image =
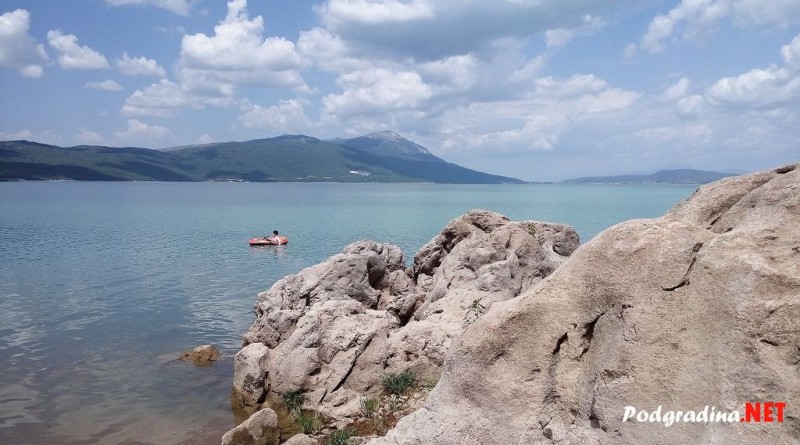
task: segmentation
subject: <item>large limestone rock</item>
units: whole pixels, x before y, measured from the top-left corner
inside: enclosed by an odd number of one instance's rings
[[[536,222],[511,222],[502,215],[481,211],[474,211],[449,223],[441,233],[420,249],[414,260],[413,274],[417,287],[415,300],[421,303],[410,322],[401,329],[392,332],[386,346],[388,354],[385,364],[388,369],[398,372],[411,367],[422,378],[434,379],[438,377],[446,353],[453,339],[461,334],[464,329],[488,311],[494,303],[511,299],[551,273],[578,247],[579,241],[576,231],[565,225]]]
[[[449,348],[442,377],[422,408],[405,418],[385,437],[372,440],[371,445],[424,444],[565,444],[800,443],[800,277],[800,169],[792,167],[727,179],[705,186],[660,219],[629,221],[607,230],[576,251],[562,267],[514,300],[495,303],[490,311],[474,322]],[[786,401],[783,423],[677,422],[673,424],[622,421],[626,406],[648,411],[700,411],[706,408],[743,414],[746,401]],[[428,263],[415,264],[422,271]]]
[[[304,392],[307,409],[317,410],[326,417],[341,421],[359,414],[359,397],[381,391],[381,379],[385,372],[399,372],[412,368],[421,379],[437,379],[446,353],[453,340],[497,302],[511,299],[555,270],[578,245],[578,235],[568,226],[535,222],[514,223],[498,213],[474,211],[453,221],[416,255],[413,268],[406,268],[403,255],[398,247],[366,241],[354,243],[326,261],[278,281],[266,292],[261,293],[255,308],[257,319],[245,337],[245,347],[235,356],[234,403],[252,411],[258,409],[267,399],[280,400],[281,395],[296,391]]]

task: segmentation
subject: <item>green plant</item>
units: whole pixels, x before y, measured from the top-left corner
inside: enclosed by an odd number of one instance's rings
[[[375,432],[380,435],[384,435],[388,431],[386,420],[380,416],[379,409],[380,411],[380,399],[372,397],[362,397],[360,400],[360,407],[362,416],[367,419]]]
[[[286,407],[291,415],[296,418],[301,414],[301,410],[302,406],[305,401],[305,396],[301,390],[291,391],[282,395],[283,402]]]
[[[299,428],[300,432],[304,434],[314,434],[318,432],[322,429],[323,422],[318,413],[315,412],[312,414],[305,412],[299,411],[295,417]]]
[[[415,386],[416,382],[416,374],[410,369],[398,374],[394,373],[388,373],[383,377],[382,382],[383,387],[391,394],[401,395],[405,393]]]
[[[335,431],[329,437],[325,443],[327,445],[347,445],[351,444],[350,438],[355,436],[357,434],[354,430],[347,428]]]
[[[364,417],[368,419],[374,420],[376,418],[380,404],[380,401],[376,398],[363,398],[363,396],[360,400],[360,404],[361,412]]]

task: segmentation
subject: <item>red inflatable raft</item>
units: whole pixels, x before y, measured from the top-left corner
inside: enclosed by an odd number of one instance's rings
[[[278,236],[276,240],[271,238],[259,237],[252,238],[248,241],[250,246],[256,246],[279,245],[284,245],[288,243],[288,239],[286,237]]]

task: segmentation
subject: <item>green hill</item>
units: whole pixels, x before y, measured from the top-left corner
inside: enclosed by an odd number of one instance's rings
[[[517,179],[483,173],[449,163],[433,155],[424,148],[393,133],[382,132],[351,139],[325,141],[304,135],[289,135],[243,142],[230,142],[178,147],[165,150],[127,147],[121,148],[93,146],[61,147],[26,141],[0,141],[0,180],[45,180],[60,179],[114,181],[135,180],[180,181],[324,182],[428,182],[451,183],[520,183]]]
[[[98,146],[61,147],[26,141],[0,141],[0,180],[27,180],[60,179],[113,181],[118,180],[139,180],[192,181],[194,176],[185,170],[182,160],[167,152],[133,147],[117,148]]]

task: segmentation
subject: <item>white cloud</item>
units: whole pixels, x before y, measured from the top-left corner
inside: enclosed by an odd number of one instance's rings
[[[438,94],[447,94],[467,91],[477,83],[478,79],[476,73],[479,62],[473,55],[460,55],[425,63],[419,65],[419,71],[424,78],[425,82],[431,84],[435,89]]]
[[[637,49],[650,53],[655,53],[663,50],[667,40],[679,33],[685,39],[691,39],[696,36],[713,30],[726,19],[739,26],[775,26],[784,27],[800,23],[800,3],[795,0],[682,0],[681,3],[665,14],[657,16],[650,22],[647,33],[640,39],[639,43],[630,45],[626,50],[626,55],[632,55]]]
[[[793,39],[791,43],[782,47],[781,52],[784,62],[787,66],[793,69],[800,69],[800,34]]]
[[[299,72],[307,63],[295,49],[294,43],[281,37],[263,37],[263,20],[261,15],[249,20],[246,10],[246,0],[233,0],[228,3],[228,13],[225,19],[214,28],[215,33],[212,37],[202,33],[184,36],[181,47],[180,74],[187,81],[201,79],[203,83],[216,82],[233,86],[240,85],[275,86],[295,88],[300,90],[308,89]]]
[[[98,133],[85,129],[81,129],[75,137],[76,141],[80,144],[93,145],[101,145],[107,143],[104,137]]]
[[[535,83],[536,87],[536,93],[541,96],[545,96],[565,98],[586,94],[603,92],[609,88],[608,84],[603,80],[593,75],[575,75],[565,80],[560,80],[553,77],[546,77],[537,79]]]
[[[122,58],[116,61],[116,65],[118,69],[122,74],[132,76],[154,76],[165,77],[166,73],[163,67],[162,67],[153,59],[148,59],[145,57],[138,57],[132,58],[125,51]]]
[[[403,2],[395,0],[376,1],[360,0],[331,0],[315,8],[317,12],[328,25],[333,27],[344,26],[351,22],[373,25],[382,25],[387,23],[410,22],[421,20],[429,20],[434,18],[434,7],[429,0],[412,0]]]
[[[192,106],[192,102],[189,96],[177,83],[165,79],[157,83],[149,86],[142,90],[137,90],[127,98],[121,111],[123,115],[130,116],[146,116],[173,117],[178,109]]]
[[[22,8],[17,10],[5,13],[0,18],[0,67],[17,69],[23,77],[32,78],[39,78],[45,73],[41,64],[47,61],[48,57],[42,44],[38,44],[28,33],[30,25],[30,13]]]
[[[800,4],[795,0],[772,0],[768,1],[758,0],[727,0],[730,5],[731,15],[736,23],[742,25],[754,24],[767,26],[774,25],[783,28],[800,23]]]
[[[442,119],[448,126],[447,137],[441,148],[451,154],[456,154],[462,150],[481,151],[488,153],[509,152],[517,153],[555,149],[568,130],[587,125],[616,125],[621,121],[619,113],[624,113],[639,100],[641,94],[612,87],[595,75],[576,75],[566,79],[558,79],[551,77],[536,79],[535,88],[521,99],[475,103],[447,111]]]
[[[512,72],[508,77],[509,80],[515,82],[521,82],[533,79],[535,80],[546,65],[549,58],[549,53],[543,53],[526,62],[524,66]]]
[[[238,100],[231,96],[220,95],[218,91],[211,91],[206,94],[199,92],[198,88],[188,89],[183,85],[168,80],[164,79],[143,89],[137,90],[126,99],[121,111],[124,116],[139,116],[174,117],[180,109],[190,108],[195,109],[202,109],[207,106],[230,107],[236,105]]]
[[[706,111],[706,99],[701,95],[696,94],[692,95],[690,93],[691,79],[684,77],[667,89],[657,97],[659,101],[673,105],[675,113],[682,119],[688,119],[700,117]]]
[[[426,0],[329,0],[314,9],[327,30],[371,56],[390,54],[397,57],[411,57],[419,61],[427,61],[465,54],[487,48],[497,41],[508,38],[525,39],[552,29],[550,42],[554,45],[565,44],[571,37],[569,28],[597,26],[600,22],[594,18],[594,13],[610,5],[620,6],[635,2],[607,0],[577,0],[569,2],[516,1],[442,0],[438,1]]]
[[[429,134],[468,133],[458,144],[486,147],[493,144],[547,148],[554,148],[562,131],[576,115],[599,115],[626,107],[639,98],[638,94],[611,88],[595,76],[576,76],[560,81],[538,77],[550,57],[577,37],[593,33],[605,26],[605,21],[589,13],[602,2],[581,2],[573,8],[553,3],[509,2],[462,2],[447,9],[448,2],[405,2],[409,8],[420,13],[390,18],[379,12],[396,5],[391,2],[376,2],[364,11],[352,10],[364,2],[330,1],[316,11],[327,28],[316,28],[299,35],[298,50],[324,70],[335,72],[341,91],[323,96],[320,121],[328,128],[345,127],[348,134],[390,128],[396,130]],[[530,58],[528,39],[542,33],[548,47],[545,53]],[[560,111],[556,104],[564,99],[573,107],[585,107],[584,113]],[[531,115],[527,107],[541,107],[551,113]],[[473,118],[472,110],[486,110]],[[498,125],[483,128],[483,121]],[[507,113],[508,108],[527,117]]]
[[[695,145],[701,142],[708,142],[713,135],[713,131],[708,124],[699,124],[695,125],[669,126],[647,128],[639,131],[635,135],[652,144],[677,143],[690,143]]]
[[[272,133],[296,133],[307,132],[312,123],[305,113],[303,108],[308,103],[302,99],[293,99],[289,100],[282,100],[278,105],[266,107],[262,107],[258,105],[252,105],[239,119],[246,128],[256,129]]]
[[[139,5],[143,6],[147,5],[157,7],[168,10],[176,14],[184,16],[188,16],[197,0],[105,0],[105,3],[115,6],[126,5]]]
[[[691,83],[689,79],[684,77],[679,80],[676,84],[664,91],[660,97],[662,100],[671,102],[676,101],[686,96],[689,90],[690,83]]]
[[[800,36],[796,36],[788,45],[781,47],[781,53],[785,66],[783,67],[773,64],[765,69],[757,68],[736,76],[722,78],[715,83],[705,92],[709,100],[719,105],[745,106],[756,108],[770,108],[781,107],[791,102],[797,102],[800,97],[800,71],[797,64],[797,57],[800,52]]]
[[[210,135],[206,134],[202,134],[204,135],[199,136],[196,141],[197,144],[209,144],[217,142],[215,138],[214,138]]]
[[[300,54],[309,59],[314,61],[317,65],[326,70],[333,71],[349,71],[367,68],[376,61],[357,57],[346,41],[339,36],[334,34],[323,28],[314,28],[308,31],[301,31],[297,43],[297,49]]]
[[[572,41],[577,36],[595,33],[606,25],[606,21],[599,17],[589,15],[583,17],[583,22],[580,26],[573,28],[563,28],[546,30],[545,35],[546,45],[549,50],[558,49],[564,47]]]
[[[572,40],[574,36],[574,32],[572,30],[561,28],[562,29],[550,30],[546,31],[545,36],[546,40],[546,44],[548,48],[560,48],[565,46]]]
[[[97,89],[107,91],[119,91],[123,89],[121,85],[114,81],[109,79],[101,82],[88,82],[83,86],[86,88],[93,89]]]
[[[30,78],[40,78],[44,74],[44,70],[42,66],[38,65],[30,65],[24,67],[20,69],[20,73],[23,77]]]
[[[128,97],[122,109],[122,114],[128,116],[143,116],[172,117],[185,108],[201,109],[207,106],[226,107],[247,104],[246,100],[237,97],[237,89],[242,86],[267,87],[287,87],[301,93],[311,92],[300,74],[300,69],[307,65],[302,56],[295,51],[294,44],[286,39],[275,37],[263,38],[263,17],[249,18],[246,11],[247,0],[233,0],[228,2],[228,11],[225,19],[216,26],[214,35],[198,34],[183,36],[180,58],[176,65],[177,82],[164,79],[143,89],[138,90]],[[154,60],[143,58],[131,58],[125,53],[117,66],[129,73],[164,75],[163,69]]]
[[[126,130],[114,133],[115,141],[120,144],[124,144],[142,147],[162,147],[174,141],[174,137],[168,128],[161,126],[152,126],[135,119],[128,120],[128,126]]]
[[[442,132],[436,126],[444,114],[476,102],[500,102],[529,95],[549,57],[578,37],[597,32],[607,23],[591,12],[610,4],[604,1],[579,1],[568,7],[564,4],[521,1],[500,2],[415,0],[402,2],[396,1],[332,0],[315,9],[324,27],[316,28],[301,33],[297,43],[297,50],[321,69],[335,73],[341,91],[323,95],[320,120],[326,128],[343,127],[350,133],[390,128],[415,132]],[[543,34],[548,46],[547,53],[529,58],[530,39]],[[592,107],[609,107],[614,100],[611,96],[599,96],[585,105]]]
[[[692,95],[690,96],[679,99],[675,106],[676,113],[683,118],[700,117],[705,110],[706,101],[702,95]]]
[[[78,45],[78,40],[76,36],[69,34],[64,34],[58,30],[50,30],[47,35],[50,46],[60,53],[57,59],[60,66],[64,69],[102,69],[109,68],[109,64],[104,56],[88,47]]]
[[[326,96],[323,100],[323,107],[326,113],[341,117],[385,112],[406,109],[412,109],[419,106],[432,95],[432,88],[423,81],[419,73],[412,71],[391,71],[387,69],[378,68],[373,69],[357,71],[340,76],[338,82],[345,89],[342,94],[333,94]]]
[[[514,151],[518,150],[527,151],[550,150],[555,147],[568,122],[568,117],[565,113],[553,112],[545,114],[535,114],[528,116],[527,120],[521,122],[521,126],[503,130],[483,132],[470,132],[458,134],[452,134],[443,144],[443,149],[472,150],[484,150],[493,152]],[[478,114],[480,109],[493,109],[492,104],[487,108],[481,106],[471,110],[471,114]]]
[[[714,101],[723,103],[755,106],[766,106],[785,103],[795,99],[800,91],[800,77],[793,75],[786,69],[773,66],[766,69],[754,69],[738,76],[722,78],[708,89],[707,94]]]

